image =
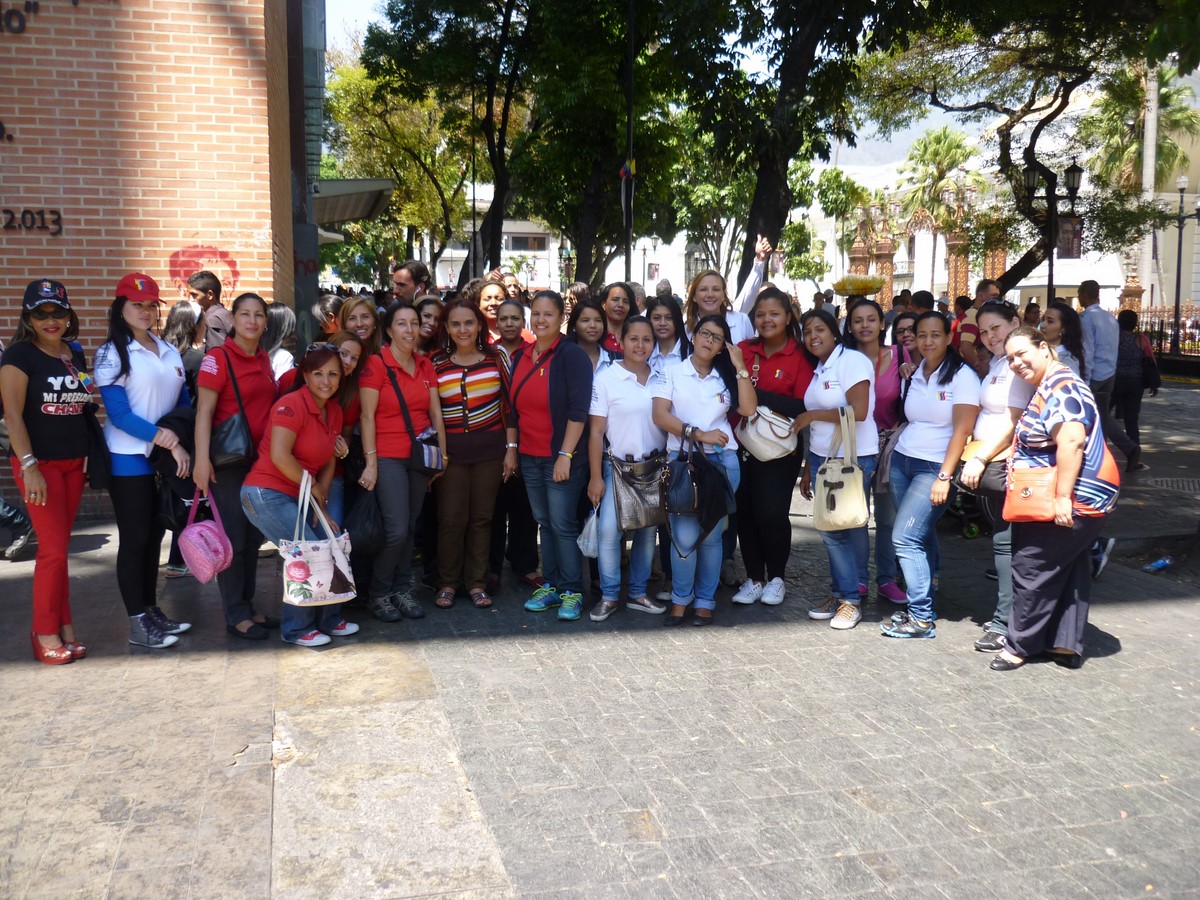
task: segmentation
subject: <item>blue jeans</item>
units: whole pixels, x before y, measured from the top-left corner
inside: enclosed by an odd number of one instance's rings
[[[896,553],[892,538],[896,512],[890,492],[886,487],[882,491],[876,486],[872,491],[872,497],[875,520],[875,548],[876,584],[881,586],[896,581],[897,567]],[[861,583],[867,583],[864,578]]]
[[[269,540],[279,546],[281,541],[293,539],[299,505],[297,499],[281,492],[266,488],[242,485],[240,496],[243,510],[249,522]],[[341,604],[326,605],[319,607],[298,607],[284,602],[281,613],[281,637],[286,642],[292,642],[304,634],[315,629],[328,633],[342,621]],[[327,536],[316,532],[310,523],[305,522],[302,538],[306,540],[321,540]]]
[[[932,577],[939,560],[938,553],[930,553],[930,547],[937,548],[936,524],[949,506],[949,501],[934,507],[930,500],[930,493],[941,467],[941,463],[911,458],[897,452],[892,457],[891,491],[896,508],[896,521],[893,532],[893,540],[905,579],[909,611],[914,618],[930,622],[934,617]]]
[[[672,548],[671,568],[672,574],[672,603],[681,606],[695,605],[697,609],[715,609],[715,593],[718,586],[723,558],[723,539],[729,520],[727,516],[709,532],[702,543],[691,552],[685,560]],[[674,541],[684,547],[694,546],[700,535],[699,518],[695,516],[671,514],[670,527]],[[723,450],[718,454],[710,454],[710,460],[724,467],[732,489],[735,493],[740,483],[740,467],[735,450]]]
[[[340,528],[344,527],[343,517],[344,513],[345,486],[343,477],[335,473],[331,483],[327,498],[326,511],[331,521]]]
[[[602,600],[618,601],[621,584],[621,556],[622,534],[618,527],[613,490],[613,478],[611,461],[604,457],[602,470],[605,486],[605,493],[599,509],[599,529],[600,549],[598,564]],[[645,596],[654,554],[656,528],[652,526],[631,532],[632,544],[630,556],[629,597],[635,600]]]
[[[557,457],[537,457],[521,454],[520,467],[534,518],[542,530],[541,556],[543,580],[561,592],[582,593],[582,556],[577,544],[579,525],[577,518],[578,503],[587,479],[587,465],[573,464],[569,480],[557,484],[553,479],[553,469]]]
[[[831,592],[833,597],[856,606],[860,604],[858,584],[866,583],[870,554],[869,525],[864,525],[859,528],[819,532],[828,554],[831,576]],[[864,493],[869,493],[877,462],[877,454],[860,456],[856,460],[863,473]],[[808,457],[811,477],[814,478],[825,457],[809,452]]]

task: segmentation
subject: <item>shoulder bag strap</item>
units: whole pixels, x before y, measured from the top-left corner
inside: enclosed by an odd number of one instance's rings
[[[218,348],[226,358],[227,371],[235,396],[240,412],[245,419],[246,414],[232,362],[227,351],[223,346]],[[249,424],[247,419],[247,425]]]
[[[843,460],[848,465],[856,464],[857,460],[856,435],[856,417],[853,407],[849,405],[841,408],[840,415],[844,449]]]
[[[399,386],[398,381],[392,368],[387,363],[381,350],[380,358],[397,397],[408,434],[412,443],[416,444],[416,438],[415,431],[405,399]]]
[[[308,471],[302,469],[302,478],[299,490],[299,500],[293,535],[293,542],[298,543],[304,535],[303,527],[307,520],[310,506],[312,477]]]
[[[543,368],[549,364],[549,361],[557,350],[558,344],[555,344],[554,348],[548,351],[538,362],[534,363],[530,355],[532,365],[531,369],[521,380],[512,391],[511,398],[511,404],[515,408],[519,394],[528,381],[532,378],[534,374],[539,368]],[[523,350],[528,350],[531,348],[527,347]],[[515,375],[515,363],[513,367]]]

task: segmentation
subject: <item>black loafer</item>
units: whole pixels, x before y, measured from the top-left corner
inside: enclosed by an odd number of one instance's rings
[[[671,627],[680,625],[684,619],[684,615],[668,615],[664,617],[664,627]]]
[[[244,639],[257,641],[266,640],[268,636],[267,630],[260,623],[255,623],[245,631],[240,630],[234,626],[227,625],[227,633]]]
[[[702,616],[698,614],[694,614],[692,621],[693,626],[700,627],[711,625],[714,617],[712,615]]]
[[[264,621],[260,623],[255,623],[267,629],[280,629],[281,620],[277,617],[267,616],[264,615]]]
[[[1020,668],[1025,664],[1025,660],[1014,662],[1008,660],[999,654],[993,658],[988,667],[994,671],[1011,671]]]
[[[1081,654],[1064,654],[1050,653],[1049,656],[1055,664],[1068,669],[1079,669],[1083,666],[1084,658]]]

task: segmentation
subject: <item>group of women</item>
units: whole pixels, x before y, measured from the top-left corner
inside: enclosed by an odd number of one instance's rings
[[[881,627],[889,638],[933,638],[939,557],[935,528],[956,481],[979,493],[993,518],[1000,601],[980,648],[998,652],[991,667],[1008,670],[1045,651],[1078,665],[1087,608],[1087,548],[1115,500],[1117,481],[1086,382],[1059,361],[1048,335],[1021,324],[1014,306],[994,300],[978,311],[981,339],[993,356],[984,384],[953,348],[948,320],[939,312],[897,315],[888,344],[883,309],[867,298],[851,298],[844,328],[823,308],[800,316],[788,295],[768,284],[745,313],[734,309],[721,275],[707,270],[692,280],[684,306],[669,296],[654,297],[640,315],[629,285],[610,284],[594,298],[576,288],[567,301],[553,290],[536,292],[526,308],[496,280],[474,282],[446,305],[434,298],[394,304],[380,316],[370,298],[350,298],[322,316],[324,334],[280,377],[263,342],[271,311],[260,296],[246,292],[233,300],[231,339],[201,355],[202,322],[167,319],[171,343],[153,334],[159,315],[158,285],[141,273],[122,279],[109,312],[109,338],[96,354],[95,380],[108,412],[105,432],[119,535],[118,580],[135,645],[166,648],[191,626],[167,617],[155,599],[161,527],[154,526],[157,470],[190,479],[217,512],[233,549],[233,562],[217,576],[228,632],[257,641],[277,627],[287,642],[314,647],[359,630],[337,607],[285,607],[281,622],[255,608],[256,555],[264,537],[280,544],[296,530],[301,486],[311,477],[312,500],[340,524],[352,497],[373,494],[382,523],[380,548],[354,567],[368,610],[384,622],[426,614],[414,593],[413,544],[420,517],[426,516],[422,554],[439,609],[465,596],[476,609],[492,607],[504,557],[532,591],[524,608],[572,621],[582,616],[584,565],[577,540],[589,510],[597,516],[599,597],[589,617],[602,622],[622,607],[623,546],[631,541],[624,608],[702,627],[713,622],[716,592],[734,531],[740,539],[747,576],[733,603],[784,603],[791,540],[789,484],[810,495],[817,467],[837,451],[839,410],[852,409],[859,467],[875,506],[876,596],[897,610]],[[66,582],[66,544],[83,484],[93,384],[74,339],[79,326],[62,284],[47,280],[29,285],[16,337],[0,368],[0,387],[10,423],[13,468],[41,538],[34,587],[33,652],[45,663],[69,662],[86,654],[72,627]],[[612,481],[624,465],[667,460],[687,451],[702,453],[736,498],[737,511],[703,527],[698,516],[671,512],[668,525],[621,533]],[[869,583],[869,529],[822,531],[831,571],[830,595],[807,614],[843,631],[858,624]],[[1055,521],[1005,525],[1000,515],[1005,467],[1058,465]],[[762,408],[789,419],[808,449],[765,462],[739,448],[736,426]],[[253,449],[230,460],[224,446],[239,417]],[[444,465],[429,474],[420,462],[425,444],[437,447]],[[650,596],[656,541],[666,588]]]

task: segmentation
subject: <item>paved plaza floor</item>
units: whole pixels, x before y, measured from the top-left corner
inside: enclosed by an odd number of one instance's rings
[[[945,520],[937,639],[899,642],[880,637],[874,598],[858,628],[842,633],[804,616],[829,581],[825,555],[798,493],[788,597],[783,607],[732,607],[723,588],[714,627],[664,629],[659,618],[623,610],[605,623],[565,622],[521,610],[524,594],[508,585],[493,610],[432,608],[425,619],[386,626],[353,609],[363,632],[317,651],[226,636],[215,586],[184,579],[164,582],[162,605],[195,625],[174,649],[132,649],[115,581],[115,532],[110,523],[81,523],[72,545],[72,603],[89,658],[62,668],[35,664],[27,644],[32,563],[0,563],[0,598],[9,624],[0,641],[0,897],[224,898],[577,897],[1200,897],[1200,587],[1191,579],[1144,573],[1116,561],[1095,584],[1085,666],[1077,672],[1044,663],[996,674],[972,647],[994,598],[987,539],[967,541]],[[1200,391],[1178,387],[1146,405],[1146,459],[1153,469],[1131,481],[1109,525],[1124,546],[1152,554],[1156,536],[1196,529],[1200,501],[1186,483],[1200,459]],[[280,603],[276,562],[260,561],[259,597],[269,610]]]

